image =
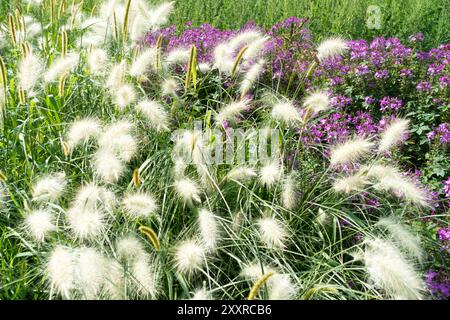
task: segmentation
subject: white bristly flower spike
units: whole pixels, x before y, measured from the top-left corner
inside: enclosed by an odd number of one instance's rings
[[[296,187],[295,185],[293,176],[292,175],[287,177],[284,181],[281,196],[283,207],[289,210],[293,210],[295,207],[297,203],[297,196],[298,198]]]
[[[145,50],[136,58],[131,66],[130,71],[130,75],[134,77],[137,77],[145,75],[147,73],[152,70],[154,71],[155,64],[157,55],[157,49],[154,47],[150,47]]]
[[[125,60],[122,60],[121,62],[115,65],[113,65],[109,73],[109,76],[107,80],[106,85],[111,91],[113,91],[122,85],[124,80],[127,65]]]
[[[157,276],[154,266],[150,263],[150,257],[147,255],[143,255],[134,260],[131,266],[131,272],[134,278],[136,291],[142,296],[154,299],[158,293]]]
[[[290,102],[280,102],[282,103],[278,103],[273,106],[271,114],[272,118],[283,123],[284,123],[289,126],[294,126],[300,123],[302,119],[299,110]]]
[[[100,135],[99,142],[100,149],[98,152],[102,152],[107,154],[114,155],[117,159],[128,163],[135,155],[138,150],[137,142],[131,134],[133,128],[133,124],[127,121],[119,121],[112,124],[106,128],[101,136]]]
[[[285,228],[281,222],[273,218],[268,217],[257,220],[257,224],[258,228],[261,239],[268,247],[273,248],[283,248],[286,246],[286,242],[288,234]]]
[[[197,241],[193,240],[188,240],[178,245],[175,252],[175,266],[180,273],[192,273],[202,268],[205,262],[206,254],[204,249]]]
[[[46,273],[51,286],[65,299],[69,299],[72,292],[75,288],[75,280],[76,256],[73,250],[59,245],[54,248],[50,254],[48,262],[46,268]]]
[[[197,185],[192,180],[188,179],[181,179],[183,180],[179,180],[175,181],[175,190],[178,196],[185,202],[193,201],[199,203],[201,203],[201,199],[200,197],[201,191]]]
[[[216,116],[216,120],[217,124],[221,125],[225,120],[233,120],[243,112],[248,109],[250,101],[250,100],[246,99],[238,101],[232,102],[226,105],[222,108],[220,110]]]
[[[213,300],[212,296],[211,296],[210,292],[208,292],[205,288],[201,288],[194,291],[191,299],[189,300]]]
[[[119,239],[116,244],[116,252],[118,257],[129,262],[134,260],[140,256],[145,255],[145,250],[143,244],[136,237],[132,236],[128,236]]]
[[[67,183],[66,176],[64,172],[60,172],[53,174],[40,178],[34,185],[32,189],[32,193],[33,201],[42,202],[49,202],[56,201],[63,193]]]
[[[337,192],[349,193],[358,191],[362,191],[369,183],[367,177],[359,173],[349,176],[340,178],[336,180],[333,184],[333,189]]]
[[[205,247],[206,251],[211,252],[215,250],[218,239],[219,230],[216,216],[208,210],[203,208],[199,210],[198,217],[199,229],[203,246]]]
[[[126,107],[135,102],[137,95],[134,88],[131,85],[127,84],[123,84],[115,89],[115,104],[118,106],[119,110],[123,111]]]
[[[82,247],[78,251],[78,258],[76,266],[77,272],[77,282],[85,299],[94,299],[98,297],[105,282],[105,276],[107,272],[107,259],[93,248]]]
[[[139,102],[136,106],[136,110],[138,110],[146,119],[152,128],[159,132],[169,130],[169,116],[167,112],[157,101],[151,100],[144,100]]]
[[[165,2],[150,10],[149,19],[150,27],[154,30],[158,28],[162,25],[168,22],[169,15],[171,14],[174,9],[174,5],[175,3],[176,2],[173,1],[169,2]]]
[[[177,81],[173,78],[169,78],[164,80],[161,86],[161,92],[163,96],[176,96],[178,89],[179,91],[179,86]]]
[[[253,178],[257,177],[257,175],[256,171],[252,168],[250,167],[241,166],[231,169],[226,177],[226,178],[230,180],[243,181],[249,180]]]
[[[367,176],[375,180],[374,187],[376,190],[389,191],[399,198],[413,204],[426,207],[430,206],[430,195],[427,190],[409,177],[399,172],[395,167],[380,165],[373,165],[365,168]]]
[[[332,148],[330,157],[330,161],[331,165],[345,164],[353,162],[360,159],[370,153],[371,150],[374,144],[367,139],[360,137],[356,137],[351,139]]]
[[[122,176],[124,172],[125,167],[121,161],[111,152],[108,150],[99,149],[96,153],[95,152],[93,165],[99,177],[108,183],[116,183]]]
[[[422,299],[425,288],[425,284],[421,277],[408,260],[404,258],[401,252],[391,243],[376,237],[375,239],[367,239],[365,242],[366,248],[363,254],[363,259],[370,279],[376,287],[381,288],[392,298],[410,299],[411,300]]]
[[[322,41],[317,48],[317,56],[318,60],[322,62],[323,61],[329,58],[330,58],[343,55],[349,48],[345,41],[343,39],[339,38],[333,38]]]
[[[158,208],[157,204],[154,198],[150,194],[141,192],[131,193],[126,196],[123,200],[123,204],[126,211],[131,217],[136,218],[144,218],[149,216],[155,213]]]
[[[283,173],[283,169],[281,165],[280,165],[278,161],[273,161],[263,166],[260,170],[260,177],[261,183],[265,186],[270,188],[271,187],[277,182],[281,179]]]
[[[239,87],[239,91],[241,94],[241,96],[245,96],[247,94],[258,79],[264,70],[265,61],[261,59],[256,63],[255,63],[247,70],[243,76],[243,79]]]
[[[269,278],[267,282],[268,286],[268,300],[290,300],[294,299],[297,293],[298,289],[294,282],[292,280],[290,276],[286,274],[275,274],[270,278]]]
[[[98,186],[91,182],[86,184],[82,186],[78,189],[73,202],[73,206],[75,207],[87,209],[93,209],[100,208],[110,212],[116,205],[117,201],[114,193],[103,187]]]
[[[109,59],[106,51],[100,48],[93,48],[92,50],[88,52],[87,59],[89,70],[95,75],[99,75],[104,73]]]
[[[389,233],[389,238],[391,239],[404,250],[412,257],[416,258],[421,263],[423,256],[423,251],[421,247],[420,240],[418,236],[413,234],[405,224],[401,223],[398,219],[392,216],[382,218],[378,221],[376,225],[386,229]]]
[[[71,53],[64,57],[59,58],[55,61],[54,61],[45,74],[44,77],[45,82],[51,82],[59,79],[60,77],[65,75],[70,72],[78,65],[79,55],[75,53]]]
[[[265,274],[271,272],[277,274],[277,270],[270,266],[264,265],[259,264],[261,263],[250,263],[252,264],[245,265],[242,270],[240,275],[247,279],[251,281],[255,281],[259,279]]]
[[[315,112],[316,113],[327,110],[330,108],[330,98],[328,93],[324,91],[320,91],[309,94],[306,98],[303,103],[304,107],[309,108]]]
[[[71,149],[75,147],[80,143],[84,143],[91,138],[97,138],[101,133],[102,129],[101,125],[97,119],[84,118],[86,119],[81,119],[76,121],[72,123],[69,129],[67,136],[67,141]]]
[[[179,64],[183,64],[188,62],[190,55],[190,50],[187,48],[174,48],[167,54],[166,58],[166,62],[170,65]]]
[[[56,230],[56,227],[53,221],[53,218],[50,212],[45,210],[36,210],[31,212],[26,216],[25,221],[25,226],[27,231],[35,241],[42,242],[49,234],[49,233]]]
[[[84,240],[90,240],[95,238],[101,235],[106,229],[106,219],[105,214],[101,211],[97,209],[93,208],[89,208],[71,207],[67,212],[67,217],[69,226],[71,230],[77,239]]]
[[[19,86],[29,94],[33,94],[33,91],[42,75],[43,70],[43,66],[41,62],[38,57],[31,53],[21,60],[18,67],[18,74],[17,74]]]
[[[405,136],[408,132],[409,120],[397,118],[392,121],[381,134],[381,139],[379,143],[379,147],[378,150],[380,153],[389,151],[393,147],[401,143]]]
[[[125,285],[125,278],[124,280],[125,271],[122,265],[117,261],[113,259],[108,259],[106,263],[107,264],[106,269],[107,269],[105,277],[104,291],[109,299],[114,300],[119,300],[124,299]]]

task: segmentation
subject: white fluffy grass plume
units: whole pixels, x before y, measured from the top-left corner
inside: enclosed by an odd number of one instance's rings
[[[199,229],[203,246],[204,246],[207,251],[215,251],[219,235],[219,229],[218,225],[217,218],[213,213],[206,209],[204,208],[199,210],[198,219]]]
[[[94,248],[83,247],[78,250],[78,257],[76,266],[77,274],[77,283],[84,298],[91,299],[98,297],[105,283],[105,277],[108,269],[107,259]]]
[[[70,147],[72,148],[76,147],[79,143],[84,143],[90,139],[90,138],[94,138],[98,137],[101,133],[102,129],[101,125],[97,119],[86,118],[82,119],[76,121],[72,123],[68,131],[67,136],[67,141]]]
[[[117,202],[115,194],[111,191],[105,188],[106,187],[99,186],[94,183],[90,182],[83,185],[78,189],[73,202],[73,206],[86,209],[99,209],[104,210],[110,212],[115,206]]]
[[[329,58],[330,58],[343,55],[349,48],[345,41],[343,39],[339,38],[332,38],[323,41],[320,43],[317,49],[317,57],[319,61],[323,61]]]
[[[75,281],[76,255],[72,249],[58,245],[54,248],[50,254],[49,259],[46,266],[46,273],[50,284],[52,288],[64,298],[69,299],[72,292],[75,288]]]
[[[116,251],[118,258],[130,262],[145,254],[145,250],[143,245],[141,241],[139,241],[136,237],[132,236],[126,236],[117,240],[116,245]]]
[[[18,83],[21,88],[26,91],[31,95],[33,90],[37,85],[38,81],[42,75],[43,67],[41,62],[38,57],[31,53],[24,58],[20,61],[18,68]]]
[[[139,192],[131,193],[125,196],[123,200],[123,205],[126,211],[131,217],[136,218],[144,218],[156,213],[158,206],[153,196],[147,193]]]
[[[137,143],[132,135],[133,123],[124,120],[113,123],[105,129],[103,133],[99,139],[99,144],[100,148],[103,152],[112,154],[119,159],[125,162],[129,162],[133,158],[137,151]]]
[[[109,77],[107,78],[106,85],[109,89],[114,90],[122,85],[124,80],[125,75],[127,66],[125,59],[120,62],[112,66],[110,71],[109,72]]]
[[[277,182],[281,179],[283,173],[283,169],[279,162],[277,161],[272,161],[261,167],[260,172],[260,180],[263,185],[267,187],[271,187]]]
[[[184,273],[192,273],[200,269],[205,264],[206,254],[205,250],[201,244],[194,240],[188,240],[179,244],[176,248],[175,254],[174,258],[175,266],[179,272]]]
[[[146,49],[141,53],[136,58],[131,66],[130,71],[130,75],[134,77],[138,77],[144,75],[151,70],[154,70],[155,68],[156,59],[157,55],[157,49],[153,47],[151,47]]]
[[[100,149],[95,153],[94,157],[93,166],[97,175],[103,180],[108,183],[114,183],[118,181],[122,176],[124,174],[125,166],[115,154],[108,150],[104,149]]]
[[[158,276],[154,266],[150,263],[150,257],[147,255],[143,255],[134,260],[134,261],[131,265],[131,272],[135,281],[134,285],[138,294],[145,297],[154,299],[158,292]]]
[[[169,130],[169,116],[166,110],[157,101],[151,100],[143,100],[136,105],[136,109],[145,117],[149,124],[154,129],[159,132],[161,131],[165,131]]]
[[[409,120],[397,118],[390,122],[386,129],[381,133],[381,137],[378,150],[380,152],[384,152],[388,151],[395,146],[400,143],[401,143],[405,136],[408,132]]]
[[[376,287],[381,288],[387,293],[390,298],[399,299],[421,299],[425,286],[424,282],[411,264],[393,244],[387,241],[378,238],[365,240],[366,248],[363,255],[363,259],[370,279]]]
[[[222,124],[225,120],[233,120],[238,116],[248,109],[250,101],[246,99],[236,101],[228,104],[222,108],[220,110],[216,116],[216,121],[218,124]]]
[[[389,238],[408,254],[410,256],[415,258],[419,261],[422,261],[423,255],[423,251],[421,247],[420,238],[409,230],[406,225],[400,222],[399,219],[393,216],[389,216],[380,219],[377,223],[378,226],[383,228],[387,230]]]
[[[94,75],[98,75],[103,73],[109,60],[107,53],[105,50],[98,48],[94,48],[88,52],[87,58],[87,62],[90,70]]]
[[[200,189],[195,182],[189,179],[183,179],[175,181],[175,190],[177,194],[180,198],[186,202],[190,202],[191,201],[199,203],[201,203],[201,199],[200,197],[201,191]]]
[[[230,170],[227,175],[226,178],[230,180],[241,181],[245,181],[249,180],[258,176],[258,175],[254,168],[249,167],[245,166],[239,166]]]
[[[106,230],[107,226],[107,219],[104,212],[98,209],[93,208],[71,207],[67,212],[67,216],[68,224],[72,232],[77,239],[84,240],[91,240],[99,236]]]
[[[340,178],[336,180],[333,184],[333,189],[337,192],[341,192],[349,194],[349,193],[353,192],[362,191],[369,183],[369,181],[366,176],[358,172],[356,174]]]
[[[137,95],[135,89],[129,84],[123,84],[115,89],[115,94],[114,101],[117,106],[118,106],[119,110],[123,110],[128,106],[136,101],[137,97]]]
[[[288,237],[288,234],[286,229],[282,222],[274,218],[268,217],[257,220],[257,224],[259,233],[261,239],[268,247],[275,248],[283,248],[286,246],[286,242]]]
[[[49,234],[51,232],[56,230],[56,227],[54,223],[52,215],[49,211],[45,210],[36,210],[27,214],[25,221],[25,226],[26,230],[33,239],[41,243]]]
[[[64,57],[58,58],[51,64],[49,68],[46,72],[44,76],[45,82],[51,82],[59,79],[60,77],[65,75],[70,72],[76,67],[78,63],[79,55],[74,53],[72,53]]]
[[[332,148],[330,157],[330,161],[331,165],[345,164],[353,162],[358,160],[367,155],[371,150],[374,144],[367,139],[360,137],[355,137],[347,141]]]
[[[367,176],[375,179],[374,189],[385,191],[389,191],[399,198],[416,205],[426,207],[430,205],[430,193],[411,178],[399,172],[394,166],[375,165],[367,168]]]
[[[161,86],[161,92],[163,96],[176,96],[178,89],[179,91],[179,86],[177,80],[173,78],[169,78],[164,80]]]
[[[303,103],[304,107],[309,108],[315,112],[317,113],[323,111],[328,110],[330,107],[330,98],[328,93],[324,91],[318,91],[310,94],[306,97]]]
[[[243,76],[243,78],[239,87],[239,91],[241,94],[241,96],[244,96],[249,92],[264,70],[265,61],[262,59],[252,65],[245,73]]]
[[[36,181],[36,182],[33,186],[32,191],[32,195],[33,201],[41,202],[52,201],[56,201],[62,194],[67,184],[65,172],[60,172],[45,176]]]
[[[268,285],[268,300],[290,300],[294,299],[297,293],[298,289],[296,285],[288,274],[275,274],[269,278],[267,283]]]
[[[297,198],[298,196],[295,183],[294,182],[294,177],[291,175],[284,179],[284,181],[282,189],[281,198],[283,207],[289,210],[293,210],[295,207],[297,203]]]
[[[170,51],[167,55],[165,60],[169,65],[182,64],[187,63],[189,59],[190,55],[190,50],[187,48],[183,48],[179,47],[181,48],[175,48]]]
[[[278,103],[273,106],[271,114],[272,118],[283,123],[284,123],[289,126],[293,126],[298,124],[302,121],[301,116],[299,110],[290,102],[280,102],[282,103]]]

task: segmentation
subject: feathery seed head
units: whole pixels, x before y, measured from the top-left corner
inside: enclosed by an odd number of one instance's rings
[[[258,220],[257,224],[259,229],[259,234],[262,240],[267,246],[272,248],[274,247],[281,248],[285,247],[288,234],[285,228],[281,222],[273,218],[268,217],[264,218]]]
[[[165,131],[169,130],[169,122],[168,118],[169,118],[167,111],[157,102],[153,100],[143,100],[137,104],[136,109],[143,114],[146,119],[147,119],[149,123],[155,130],[159,132],[161,131]]]
[[[301,116],[299,110],[290,102],[280,102],[282,103],[278,103],[273,106],[271,114],[272,118],[283,123],[284,123],[289,126],[293,126],[297,125],[302,121]]]
[[[86,118],[73,122],[69,129],[67,136],[67,141],[70,147],[73,148],[79,144],[85,142],[92,137],[97,138],[100,134],[102,129],[100,124],[98,120]]]
[[[328,110],[330,107],[330,98],[328,93],[324,91],[319,91],[311,94],[306,97],[303,104],[305,108],[309,108],[315,112],[317,113],[323,111]]]
[[[378,152],[384,152],[388,151],[393,147],[402,142],[405,137],[408,133],[409,120],[396,118],[398,119],[393,120],[381,134],[381,139],[379,145]]]
[[[218,227],[217,220],[214,214],[208,210],[203,208],[199,210],[199,214],[198,219],[200,233],[203,245],[208,252],[216,250],[216,246],[218,239],[218,234],[219,232]]]
[[[343,39],[339,38],[333,38],[322,41],[317,48],[317,56],[318,60],[322,62],[323,61],[329,58],[330,58],[343,55],[349,48],[345,41]]]
[[[229,171],[226,177],[227,179],[232,180],[240,181],[244,181],[257,177],[257,174],[254,169],[250,167],[240,166],[236,167]]]
[[[46,272],[51,286],[55,288],[57,292],[63,296],[64,298],[69,299],[72,292],[75,288],[75,278],[76,256],[73,250],[59,245],[57,245],[50,254],[48,262],[46,268]]]
[[[99,211],[101,210],[76,207],[71,207],[67,212],[67,217],[69,226],[77,239],[84,240],[90,240],[95,238],[101,235],[106,229],[106,218],[103,212]]]
[[[260,179],[263,185],[269,187],[273,186],[275,183],[281,179],[283,173],[283,169],[281,165],[280,165],[278,161],[274,161],[267,164],[260,169]]]
[[[109,183],[116,183],[122,176],[124,172],[125,168],[123,164],[110,150],[100,149],[95,153],[94,157],[94,161],[93,165],[98,176],[106,182]]]
[[[144,193],[131,193],[126,196],[123,201],[123,206],[124,204],[125,209],[130,216],[134,218],[144,218],[149,216],[155,213],[158,207],[155,200],[151,195]]]
[[[123,111],[127,106],[135,102],[136,98],[136,93],[134,89],[131,85],[127,84],[124,84],[116,88],[115,93],[115,103],[119,108],[119,109]]]
[[[177,269],[180,273],[192,273],[198,270],[202,267],[205,262],[206,257],[204,248],[195,240],[190,240],[183,242],[177,246],[175,254],[175,265]]]
[[[25,219],[25,224],[26,230],[31,234],[32,238],[39,242],[43,242],[46,236],[51,232],[57,229],[53,221],[53,218],[50,212],[42,210],[35,210],[28,214]]]
[[[177,194],[180,198],[186,202],[195,201],[193,202],[201,203],[201,199],[200,197],[201,191],[199,188],[192,180],[188,179],[183,179],[179,180],[175,180],[175,190]]]
[[[42,177],[34,184],[32,192],[33,201],[41,202],[56,201],[62,194],[67,184],[65,172],[58,172],[58,173]]]
[[[358,160],[369,153],[373,147],[373,143],[367,139],[360,137],[356,137],[336,146],[331,150],[330,161],[331,165],[346,164]]]
[[[117,256],[121,259],[128,261],[132,261],[140,256],[142,256],[146,253],[143,244],[136,237],[132,236],[128,236],[119,239],[116,244],[116,250]]]

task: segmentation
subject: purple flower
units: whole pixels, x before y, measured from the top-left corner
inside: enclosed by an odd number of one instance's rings
[[[447,242],[450,241],[450,226],[446,227],[448,228],[442,228],[437,231],[438,236],[440,241],[444,242],[447,241]]]
[[[403,101],[400,99],[393,97],[384,96],[380,101],[380,110],[382,111],[389,110],[389,109],[397,111],[398,110],[403,106]]]
[[[450,278],[442,271],[435,271],[431,269],[426,272],[425,278],[427,285],[431,293],[435,296],[439,298],[447,299],[450,295]]]
[[[432,87],[430,83],[424,80],[420,82],[419,82],[416,87],[417,90],[423,92],[430,92],[432,91]]]
[[[445,75],[441,77],[440,76],[439,81],[441,89],[443,89],[448,86],[450,85],[450,77],[446,75]]]
[[[389,73],[388,71],[384,69],[385,70],[380,70],[376,72],[375,73],[375,78],[380,79],[385,79],[389,77]]]
[[[407,69],[404,69],[400,70],[400,75],[401,77],[410,78],[413,76],[413,73],[411,69],[405,68]]]

